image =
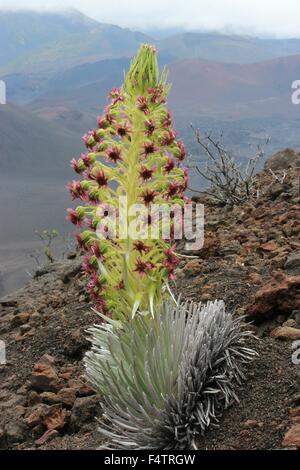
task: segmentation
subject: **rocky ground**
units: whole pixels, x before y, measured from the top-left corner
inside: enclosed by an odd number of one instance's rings
[[[300,339],[300,156],[287,151],[269,160],[264,171],[257,178],[258,198],[234,209],[213,206],[207,198],[200,199],[205,205],[205,246],[193,260],[183,260],[178,272],[177,291],[185,297],[203,301],[224,298],[228,310],[239,316],[245,316],[258,338],[253,345],[260,354],[249,370],[249,380],[240,391],[240,402],[226,411],[218,429],[209,430],[199,442],[200,449],[261,449],[300,448],[300,365],[292,362],[293,344]],[[37,273],[36,279],[23,289],[0,300],[0,335],[6,346],[7,364],[0,366],[0,449],[96,449],[101,443],[101,437],[98,433],[95,417],[101,418],[99,399],[84,379],[82,358],[89,345],[85,338],[87,328],[97,320],[85,291],[85,280],[81,272],[80,259],[75,259],[57,263]]]

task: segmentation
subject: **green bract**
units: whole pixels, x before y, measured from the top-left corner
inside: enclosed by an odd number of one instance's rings
[[[81,176],[81,180],[70,183],[69,188],[73,198],[82,200],[81,205],[75,210],[69,209],[69,220],[83,230],[77,236],[80,246],[86,253],[84,268],[90,277],[89,290],[97,302],[97,308],[106,314],[112,314],[114,318],[133,318],[136,313],[154,313],[154,305],[160,305],[163,296],[167,294],[168,281],[174,279],[178,258],[174,252],[175,246],[171,241],[181,222],[182,209],[185,199],[183,194],[187,186],[187,171],[180,166],[185,156],[185,149],[173,130],[171,116],[165,105],[168,89],[165,70],[159,78],[156,51],[152,46],[142,45],[125,78],[124,85],[119,89],[112,90],[109,103],[102,117],[98,119],[98,128],[83,136],[88,150],[79,160],[72,160],[73,169]],[[164,205],[164,210],[176,212],[177,217],[159,224],[160,210],[153,211],[154,205]],[[156,224],[157,228],[155,239],[148,229]],[[134,227],[138,233],[134,238],[131,232]],[[140,213],[134,213],[139,207]]]

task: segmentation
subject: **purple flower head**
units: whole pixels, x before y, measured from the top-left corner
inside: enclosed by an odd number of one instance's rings
[[[122,138],[128,136],[130,133],[131,129],[128,123],[126,123],[122,125],[117,125],[116,130],[117,134]]]
[[[175,167],[175,163],[174,160],[173,160],[169,157],[167,162],[165,166],[164,165],[164,170],[166,173],[170,173]]]
[[[122,161],[121,150],[119,147],[116,146],[109,148],[106,153],[107,159],[114,163],[117,163],[117,161]]]
[[[170,112],[168,111],[166,116],[164,120],[162,125],[163,125],[164,128],[168,128],[172,126],[172,116]]]
[[[115,120],[115,118],[111,113],[111,109],[108,105],[108,107],[106,107],[104,111],[105,113],[105,118],[109,125],[113,125]]]
[[[143,253],[147,253],[151,250],[150,249],[143,241],[138,241],[134,243],[134,247],[138,252],[142,254]]]
[[[81,234],[80,233],[76,233],[76,235],[75,235],[78,247],[80,250],[85,251],[87,250],[87,246],[86,243],[83,238]]]
[[[90,250],[92,254],[92,255],[96,256],[97,259],[102,259],[103,257],[103,255],[99,242],[95,242],[91,245]]]
[[[109,310],[107,306],[106,300],[102,297],[99,297],[97,298],[96,309],[101,312],[107,316],[108,316],[109,312]]]
[[[79,181],[73,181],[69,183],[68,183],[67,187],[71,195],[73,201],[74,199],[80,198],[85,195],[85,191],[82,189],[81,182]]]
[[[167,197],[171,198],[172,197],[176,195],[181,193],[182,191],[182,185],[176,181],[174,181],[170,183],[167,190]]]
[[[160,85],[156,86],[156,87],[148,89],[148,92],[151,97],[151,102],[156,104],[160,104],[165,103],[165,99],[163,95],[163,93],[164,91],[162,86]]]
[[[73,224],[77,226],[79,226],[82,224],[84,217],[83,215],[79,214],[78,213],[78,212],[72,209],[67,209],[68,214],[67,219],[68,220]]]
[[[89,282],[88,284],[88,288],[91,294],[92,293],[97,293],[95,292],[96,290],[99,291],[103,286],[103,281],[99,277],[97,273],[93,272],[92,274],[91,272],[91,277]]]
[[[155,123],[153,119],[150,119],[145,121],[146,135],[149,137],[153,134],[156,129],[156,127]]]
[[[71,159],[71,166],[76,173],[81,174],[86,170],[85,166],[82,160]]]
[[[161,145],[166,146],[172,145],[174,142],[176,138],[176,133],[172,130],[168,130],[170,131],[165,132],[161,141]]]
[[[108,185],[109,178],[102,169],[98,169],[92,173],[89,174],[90,178],[96,181],[100,188],[101,187],[107,187]]]
[[[97,120],[99,129],[107,129],[105,128],[109,127],[109,123],[106,119],[105,117],[100,116]]]
[[[83,262],[83,268],[85,272],[91,274],[98,271],[97,263],[96,265],[92,260],[92,256],[88,256],[88,255],[84,257]]]
[[[147,168],[146,166],[142,165],[140,170],[139,173],[139,174],[142,179],[142,180],[146,181],[152,178],[154,173],[156,169],[156,167],[152,167],[152,169]]]
[[[143,96],[139,96],[141,97],[138,97],[136,105],[137,105],[138,109],[142,111],[143,113],[147,115],[149,113],[149,109],[147,99]]]
[[[148,261],[149,262],[142,261],[144,260],[139,259],[136,264],[136,268],[133,272],[137,272],[140,277],[143,278],[148,275],[149,271],[150,271],[154,268],[154,264]]]
[[[146,206],[148,206],[153,202],[155,198],[158,194],[157,192],[153,190],[148,190],[148,189],[142,193],[142,197]]]
[[[175,255],[174,251],[176,247],[176,245],[173,245],[173,246],[164,251],[165,258],[164,265],[168,270],[172,271],[178,266],[179,262],[180,262],[178,257]]]
[[[81,158],[86,168],[89,168],[90,167],[92,163],[89,153],[84,153],[86,154],[81,154]]]
[[[185,147],[182,141],[180,139],[177,143],[179,149],[179,153],[178,158],[180,161],[183,161],[186,155]]]
[[[87,133],[82,137],[84,143],[88,149],[93,149],[93,148],[95,144],[94,133],[95,132],[91,131]]]
[[[119,88],[114,88],[109,95],[109,97],[112,101],[113,104],[124,101],[124,96],[121,89]]]
[[[142,156],[146,156],[145,157],[156,152],[157,151],[157,147],[155,146],[153,142],[148,142],[143,145],[144,152],[143,150],[142,155]]]

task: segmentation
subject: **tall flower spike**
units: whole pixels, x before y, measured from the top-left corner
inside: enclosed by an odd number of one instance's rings
[[[72,183],[70,189],[72,196],[80,197],[84,207],[69,212],[69,219],[74,225],[83,226],[84,239],[79,243],[88,256],[85,260],[84,269],[91,280],[89,287],[92,297],[99,300],[96,304],[116,319],[130,319],[139,312],[154,314],[153,305],[159,305],[164,297],[168,296],[168,289],[162,289],[175,276],[176,254],[166,251],[171,247],[152,209],[153,204],[168,206],[175,204],[184,205],[183,191],[185,176],[181,163],[183,148],[171,126],[171,116],[165,104],[169,90],[166,70],[159,76],[156,51],[154,47],[143,44],[133,60],[122,87],[113,89],[109,97],[109,102],[98,122],[98,128],[85,134],[84,140],[88,150],[78,161],[74,160],[71,165],[81,177],[81,181]],[[141,225],[146,237],[130,238],[128,227],[135,221],[135,217],[125,212],[125,218],[122,222],[123,236],[119,237],[120,227],[118,221],[119,196],[127,197],[127,208],[139,205],[145,209],[141,217]],[[159,228],[160,238],[152,240],[149,222]],[[95,287],[96,274],[105,278],[106,282],[100,289]],[[116,214],[107,218],[101,211],[102,203],[111,208],[108,212]],[[172,234],[173,221],[170,221],[170,239]]]

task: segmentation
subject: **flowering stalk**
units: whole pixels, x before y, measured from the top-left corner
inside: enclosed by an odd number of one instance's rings
[[[134,317],[137,312],[154,314],[154,305],[160,305],[168,280],[173,280],[178,262],[173,241],[174,221],[159,227],[160,236],[153,240],[148,227],[155,222],[152,209],[154,204],[170,207],[176,205],[183,206],[185,199],[184,192],[187,186],[187,171],[180,165],[185,156],[184,145],[177,137],[173,129],[171,116],[165,104],[169,89],[167,84],[165,71],[159,76],[156,51],[151,45],[142,45],[125,78],[124,85],[119,89],[113,89],[109,97],[110,101],[102,117],[98,118],[98,127],[84,136],[87,151],[80,159],[70,162],[76,173],[80,175],[81,180],[70,183],[69,188],[72,198],[81,200],[82,204],[75,210],[69,209],[68,219],[78,227],[82,227],[82,231],[76,235],[80,247],[85,253],[84,268],[90,279],[88,286],[92,297],[97,301],[97,309],[118,319]],[[132,239],[128,229],[137,218],[129,209],[141,204],[145,210],[142,223],[145,235],[139,239]],[[120,213],[120,198],[126,198],[126,206],[121,210],[125,217],[125,224],[119,229],[116,237],[110,237]],[[170,229],[169,237],[164,236],[166,227]]]

